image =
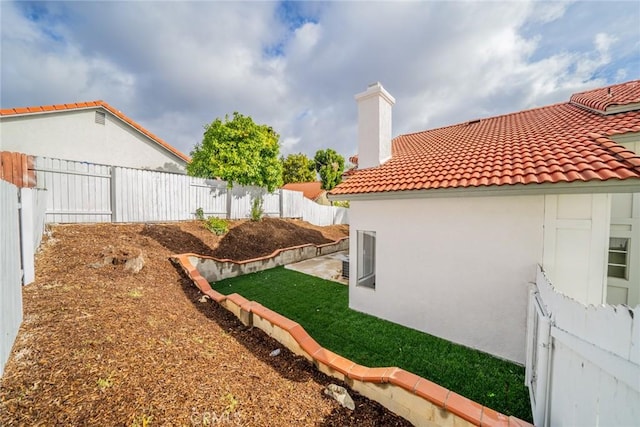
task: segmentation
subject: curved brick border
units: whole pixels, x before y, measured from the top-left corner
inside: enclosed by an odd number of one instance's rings
[[[212,289],[209,283],[192,263],[192,259],[201,257],[194,254],[172,255],[171,260],[181,267],[203,293],[237,316],[243,324],[259,328],[285,346],[294,353],[304,357],[310,361],[322,372],[343,381],[360,394],[377,401],[388,409],[416,425],[433,426],[505,426],[534,427],[530,424],[517,418],[507,416],[475,402],[426,379],[397,367],[385,367],[371,368],[357,364],[320,346],[298,323],[236,293],[226,296]]]

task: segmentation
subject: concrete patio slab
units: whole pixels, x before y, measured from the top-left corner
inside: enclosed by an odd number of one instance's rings
[[[327,280],[329,280],[348,285],[348,279],[342,277],[342,261],[348,259],[348,251],[341,251],[334,253],[305,260],[284,266],[285,268],[311,275]]]

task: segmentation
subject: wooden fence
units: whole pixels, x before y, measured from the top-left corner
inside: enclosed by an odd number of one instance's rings
[[[539,427],[561,425],[636,425],[640,417],[640,349],[640,307],[631,308],[623,305],[585,306],[555,290],[542,270],[538,268],[536,283],[531,289],[527,333],[527,343],[526,380],[529,387],[535,425]]]
[[[262,197],[264,215],[287,218],[299,218],[317,225],[348,224],[347,210],[343,208],[322,206],[305,199],[300,191],[277,190],[271,194],[258,187],[235,186],[228,189],[226,181],[208,180],[172,173],[117,167],[41,157],[36,157],[33,169],[36,173],[38,188],[47,188],[46,223],[113,222],[150,222],[187,220],[195,218],[196,210],[201,208],[205,216],[214,216],[232,219],[249,218],[251,213],[252,201],[257,197]]]
[[[34,157],[20,153],[2,151],[0,154],[0,179],[4,180],[13,184],[20,188],[27,187],[27,188],[34,187],[36,183],[35,171],[33,169]]]

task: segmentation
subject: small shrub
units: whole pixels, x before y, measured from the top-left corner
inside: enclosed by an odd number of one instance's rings
[[[263,200],[262,196],[257,196],[259,197],[254,198],[252,202],[251,215],[251,221],[260,221],[262,218],[264,213],[263,206]]]
[[[204,212],[202,208],[200,207],[196,209],[195,214],[196,219],[201,221],[204,220]]]
[[[333,202],[333,206],[347,208],[351,207],[350,206],[350,204],[348,200],[344,201],[337,201]]]
[[[219,218],[215,217],[209,217],[205,222],[205,226],[208,230],[217,235],[221,235],[225,234],[228,230],[228,222],[224,219]]]

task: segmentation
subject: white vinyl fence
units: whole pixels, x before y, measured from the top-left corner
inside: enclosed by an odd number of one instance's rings
[[[224,181],[195,178],[180,174],[109,166],[40,157],[35,158],[35,167],[37,178],[37,186],[48,190],[46,223],[111,222],[141,222],[172,221],[193,219],[198,208],[202,209],[205,216],[214,216],[232,219],[249,218],[251,213],[252,202],[256,196],[263,196],[263,208],[265,215],[288,218],[300,218],[315,225],[348,224],[348,212],[345,208],[322,206],[303,198],[302,192],[279,190],[269,193],[257,187],[234,186],[231,190]]]
[[[612,306],[587,307],[555,290],[539,267],[536,282],[530,293],[527,339],[526,381],[529,387],[535,426],[576,426],[580,425],[625,426],[638,425],[640,418],[640,307]]]
[[[0,378],[4,371],[4,367],[10,353],[22,319],[22,285],[30,283],[34,280],[34,254],[40,243],[44,225],[44,191],[19,187],[0,179]]]
[[[1,280],[0,289],[0,377],[4,371],[4,367],[10,353],[22,319],[22,300],[21,293],[22,277],[20,255],[20,239],[18,189],[15,185],[0,180],[0,225],[1,229],[0,248],[0,276]]]

